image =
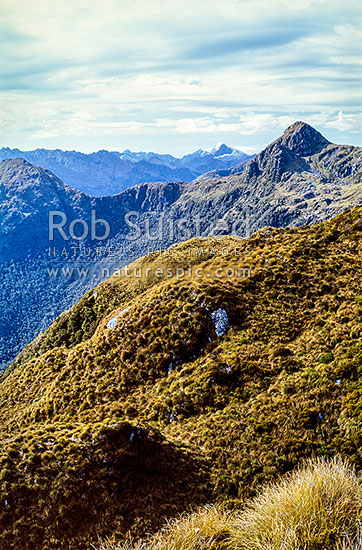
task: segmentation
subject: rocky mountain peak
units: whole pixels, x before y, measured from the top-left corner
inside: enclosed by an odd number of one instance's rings
[[[217,157],[220,156],[227,154],[231,154],[233,151],[233,149],[225,144],[226,143],[219,143],[212,149],[211,153],[215,156]]]
[[[278,141],[299,156],[303,157],[312,155],[318,153],[330,143],[323,135],[308,124],[298,120],[286,129],[281,137]]]

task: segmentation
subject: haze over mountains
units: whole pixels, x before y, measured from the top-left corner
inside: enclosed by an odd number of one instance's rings
[[[306,123],[298,122],[289,127],[282,135],[254,158],[221,176],[215,172],[192,182],[152,182],[134,186],[115,196],[91,197],[66,185],[48,170],[35,166],[22,159],[6,160],[0,164],[0,253],[0,265],[2,280],[0,300],[3,308],[0,330],[0,353],[3,367],[41,330],[45,329],[56,316],[69,307],[89,288],[93,287],[104,278],[102,266],[111,269],[124,266],[153,249],[161,249],[189,238],[233,234],[244,237],[266,226],[280,227],[312,224],[321,221],[362,202],[362,152],[360,147],[333,144]],[[67,218],[64,230],[69,238],[71,220],[83,219],[90,228],[93,211],[110,225],[110,236],[104,241],[92,240],[90,233],[83,241],[72,238],[66,241],[55,230],[55,241],[49,241],[49,211],[63,211]],[[49,255],[49,248],[57,250]],[[83,254],[80,246],[88,252]]]
[[[173,156],[154,153],[134,152],[126,150],[121,153],[102,150],[90,154],[86,154],[75,151],[70,151],[39,149],[32,151],[25,151],[3,147],[0,151],[0,160],[11,158],[22,158],[34,164],[50,170],[67,184],[90,195],[99,196],[116,194],[138,183],[160,181],[191,181],[203,173],[218,169],[226,169],[248,160],[250,156],[236,149],[229,147],[224,144],[219,144],[210,151],[199,150],[179,158]]]

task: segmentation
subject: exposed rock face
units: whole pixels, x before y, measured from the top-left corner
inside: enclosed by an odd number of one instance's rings
[[[283,174],[287,172],[300,172],[307,171],[309,167],[306,161],[295,153],[280,141],[277,141],[269,146],[258,155],[255,159],[251,161],[250,165],[257,165],[257,170],[255,167],[249,171],[249,176],[251,177],[262,174],[270,180],[274,182],[281,180]]]
[[[287,128],[279,140],[285,147],[293,152],[300,157],[310,156],[321,152],[326,147],[331,143],[322,135],[322,134],[306,123],[299,121]]]
[[[214,326],[215,332],[217,336],[223,336],[227,331],[229,327],[229,322],[228,315],[225,309],[223,308],[218,308],[218,309],[212,312],[211,314],[211,318]]]

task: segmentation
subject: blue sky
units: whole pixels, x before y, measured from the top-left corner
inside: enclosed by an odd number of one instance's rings
[[[280,135],[287,126],[296,120],[303,120],[313,125],[331,141],[361,145],[362,121],[361,97],[362,43],[362,9],[358,0],[319,0],[225,0],[221,1],[127,0],[64,0],[56,4],[47,0],[0,0],[0,145],[28,149],[40,147],[82,150],[86,152],[102,149],[122,150],[126,148],[170,153],[181,155],[199,148],[210,148],[220,140],[249,152],[255,152]]]

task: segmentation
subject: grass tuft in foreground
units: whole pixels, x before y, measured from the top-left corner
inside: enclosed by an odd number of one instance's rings
[[[354,548],[353,541],[357,539],[362,517],[362,486],[360,478],[340,458],[329,461],[320,459],[309,463],[306,468],[297,470],[277,484],[271,485],[252,501],[237,518],[232,528],[230,538],[230,548],[244,550],[319,550],[334,548]]]
[[[168,522],[164,529],[149,538],[136,542],[125,542],[118,545],[103,542],[97,550],[294,550],[356,550],[362,548],[361,524],[362,520],[362,481],[344,460],[336,458],[328,461],[323,459],[308,462],[306,466],[298,469],[280,481],[267,487],[239,513],[226,512],[221,506],[206,506],[197,513],[185,515],[179,519]]]
[[[126,542],[116,545],[109,542],[103,542],[96,550],[202,550],[206,549],[211,550],[218,550],[227,549],[227,542],[232,525],[233,517],[231,513],[225,510],[220,506],[214,505],[204,507],[198,512],[191,514],[184,514],[178,519],[170,520],[163,529],[151,537],[137,542]]]

